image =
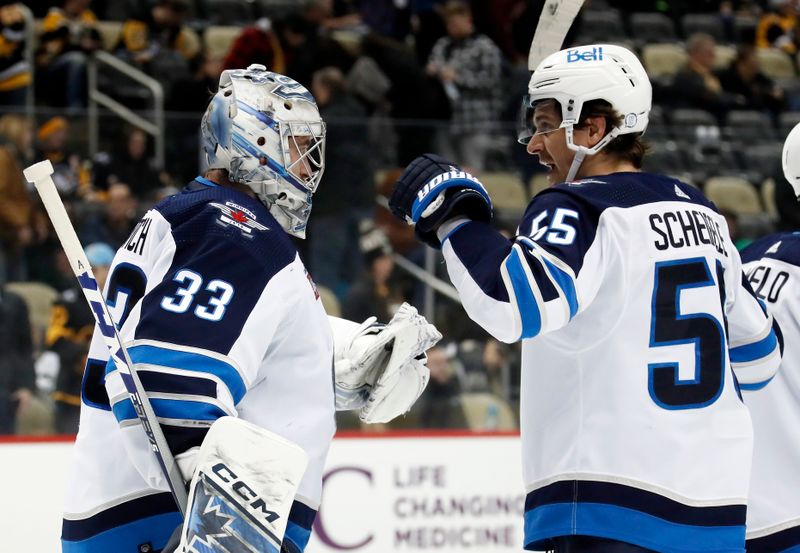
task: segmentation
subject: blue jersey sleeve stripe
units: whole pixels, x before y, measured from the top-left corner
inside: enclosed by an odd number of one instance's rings
[[[521,338],[529,338],[537,335],[541,329],[541,317],[540,310],[527,275],[524,270],[518,251],[516,249],[512,249],[506,261],[506,267],[511,281],[520,315],[522,326]]]
[[[132,420],[138,418],[130,398],[126,398],[112,405],[112,411],[118,423],[121,423],[128,420]]]
[[[765,358],[774,352],[778,346],[778,341],[775,332],[771,329],[768,335],[764,338],[756,342],[736,347],[730,349],[730,359],[731,363],[743,363],[750,362]]]
[[[151,405],[157,417],[184,420],[213,421],[228,414],[221,408],[213,404],[197,401],[189,401],[155,398],[150,400]],[[112,405],[112,410],[119,423],[138,418],[130,398],[126,398]]]
[[[745,536],[745,524],[726,526],[696,526],[671,522],[636,510],[605,504],[568,502],[545,505],[525,513],[525,549],[546,549],[550,542],[549,538],[567,534],[590,535],[602,535],[606,537],[635,544],[649,549],[677,551],[741,551]],[[693,548],[686,549],[687,544],[696,544]]]
[[[170,512],[151,516],[123,524],[79,541],[72,541],[62,536],[62,553],[92,553],[100,551],[124,551],[130,548],[130,544],[150,542],[154,550],[158,551],[166,545],[172,533],[182,522],[182,518],[179,512]]]
[[[284,539],[290,541],[295,548],[297,552],[303,552],[310,538],[311,531],[289,520],[287,523]]]
[[[207,377],[197,377],[187,376],[183,374],[176,374],[146,370],[142,370],[137,373],[144,388],[148,392],[165,393],[181,395],[185,395],[204,396],[212,398],[217,398],[217,382]]]
[[[747,391],[756,391],[762,389],[767,386],[774,377],[770,377],[770,378],[764,381],[760,382],[743,384],[744,383],[739,383],[739,389]]]
[[[246,386],[239,372],[230,364],[210,356],[196,353],[170,349],[149,345],[137,345],[128,350],[133,363],[143,363],[157,365],[212,374],[218,377],[229,388],[235,404],[239,402],[245,394]]]
[[[541,257],[556,282],[562,291],[569,305],[570,319],[574,317],[578,310],[578,303],[575,285],[573,280],[568,274],[546,259],[547,258]]]

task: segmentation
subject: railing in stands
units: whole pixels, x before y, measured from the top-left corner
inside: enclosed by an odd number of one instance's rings
[[[164,91],[161,83],[141,71],[110,54],[102,51],[96,51],[90,59],[88,66],[88,80],[89,102],[88,107],[89,129],[89,152],[92,157],[98,152],[99,138],[99,106],[103,106],[130,124],[153,136],[155,144],[155,163],[158,169],[163,169],[165,161],[164,112]],[[153,101],[153,121],[148,120],[112,98],[98,89],[98,65],[104,65],[121,73],[145,87],[150,91]]]

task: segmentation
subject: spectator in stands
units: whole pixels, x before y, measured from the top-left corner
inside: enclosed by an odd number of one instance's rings
[[[272,21],[267,18],[259,18],[253,26],[245,27],[232,44],[223,62],[223,69],[238,69],[246,67],[254,63],[259,63],[264,65],[274,72],[285,74],[286,68],[284,49],[278,35],[273,29]]]
[[[26,303],[19,297],[0,286],[0,434],[10,434],[14,432],[17,416],[26,410],[31,402],[35,389],[35,375],[32,352],[32,336]]]
[[[88,9],[91,0],[65,0],[62,8],[52,7],[42,22],[42,33],[39,39],[40,44],[36,55],[37,79],[42,79],[35,89],[44,93],[51,104],[75,109],[85,107],[87,102],[86,79],[87,56],[101,47],[101,38],[96,25],[97,19],[93,12]]]
[[[785,105],[784,91],[760,71],[754,46],[748,45],[741,45],[737,50],[737,56],[728,68],[718,74],[719,81],[723,89],[728,93],[742,99],[736,106],[738,109],[768,110],[774,115],[781,111]]]
[[[101,213],[90,215],[81,230],[80,235],[83,243],[99,242],[108,244],[117,250],[128,238],[138,219],[137,207],[138,203],[127,184],[120,182],[109,185],[106,203]]]
[[[125,183],[135,183],[133,190],[137,198],[143,199],[161,186],[160,176],[154,165],[153,159],[148,155],[148,136],[142,129],[131,127],[127,130],[124,147],[114,154],[103,153],[98,155],[93,166],[94,178],[94,185],[97,190],[107,191],[110,185],[120,182]]]
[[[57,432],[63,434],[73,434],[77,432],[81,401],[81,384],[88,351],[95,323],[94,318],[86,303],[81,290],[76,284],[63,292],[52,306],[50,323],[45,340],[46,349],[58,355],[58,367],[56,387],[52,395],[55,405],[55,427]],[[85,251],[99,286],[103,288],[115,252],[109,245],[101,243],[93,243],[86,246]]]
[[[310,263],[315,278],[318,283],[331,289],[339,298],[343,298],[349,285],[356,279],[360,271],[361,259],[358,245],[360,220],[371,218],[374,201],[374,187],[370,161],[370,152],[367,138],[366,113],[363,107],[348,91],[341,71],[333,66],[316,71],[312,80],[312,91],[327,126],[326,165],[322,183],[314,198],[314,215],[310,220],[308,232]]]
[[[32,120],[25,116],[17,114],[7,114],[0,117],[0,144],[7,148],[13,156],[20,167],[24,168],[31,164],[34,159],[34,128]]]
[[[36,241],[34,207],[27,191],[18,156],[19,151],[14,142],[0,142],[0,190],[3,200],[0,204],[0,284],[11,280],[24,280],[23,248]],[[0,127],[8,132],[12,126],[18,126],[14,122],[18,122],[23,136],[26,121],[23,117],[9,114],[3,117]],[[24,136],[16,139],[20,142],[25,140]]]
[[[319,19],[316,15],[316,3],[305,4],[303,9],[283,19],[272,22],[265,19],[258,20],[254,26],[246,28],[237,38],[228,53],[223,64],[223,69],[232,69],[246,67],[254,62],[265,65],[272,71],[281,72],[310,88],[314,71],[333,65],[343,71],[349,70],[354,58],[319,25]]]
[[[726,92],[723,88],[718,77],[714,74],[713,69],[715,61],[715,49],[716,43],[713,37],[704,33],[695,33],[688,38],[687,43],[688,62],[684,68],[676,74],[673,85],[675,92],[674,97],[676,102],[684,107],[703,109],[712,113],[721,119],[730,109],[744,104],[744,98],[737,95]]]
[[[26,27],[20,3],[4,0],[0,2],[0,105],[11,106],[24,106],[31,81],[31,69],[25,57]]]
[[[38,147],[36,156],[37,160],[49,160],[52,164],[54,169],[53,180],[62,197],[71,198],[80,193],[84,193],[90,189],[90,175],[87,165],[83,163],[78,155],[69,151],[67,147],[67,141],[69,134],[69,122],[63,117],[57,116],[48,120],[40,126],[37,132]]]
[[[379,322],[387,323],[395,313],[397,308],[404,300],[391,279],[394,268],[393,252],[387,235],[371,221],[365,219],[361,225],[361,233],[359,242],[360,250],[363,256],[364,269],[361,276],[349,290],[342,304],[342,317],[354,321],[364,320],[375,315]]]
[[[418,414],[420,428],[459,428],[463,429],[468,427],[467,421],[461,401],[461,389],[453,359],[454,353],[441,343],[427,351],[430,379],[427,387],[412,409],[413,413]]]
[[[756,28],[756,46],[760,48],[778,48],[791,55],[797,54],[798,48],[797,24],[797,0],[769,0],[769,6],[770,10],[762,15]]]
[[[212,54],[208,49],[195,60],[193,75],[188,79],[176,82],[173,86],[171,100],[167,105],[167,110],[200,114],[204,112],[210,100],[209,91],[216,89],[223,66],[223,60],[220,56]],[[190,118],[190,124],[196,126],[196,121]],[[192,145],[192,150],[196,149],[196,143]],[[237,67],[248,67],[246,65]]]
[[[169,92],[173,83],[191,76],[190,63],[200,54],[201,48],[199,39],[196,33],[183,24],[188,7],[187,0],[157,0],[145,15],[125,21],[122,28],[122,37],[117,49],[117,55],[126,61],[133,64],[162,82]]]
[[[450,0],[444,5],[443,14],[448,34],[435,44],[427,65],[427,72],[441,81],[451,102],[452,118],[449,133],[442,137],[440,152],[448,158],[479,171],[483,170],[493,128],[499,112],[498,82],[500,82],[502,58],[499,48],[487,37],[476,32],[470,7],[460,0]]]

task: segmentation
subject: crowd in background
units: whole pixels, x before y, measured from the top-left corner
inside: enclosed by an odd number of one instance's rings
[[[529,196],[539,188],[543,169],[515,140],[515,117],[528,80],[527,52],[544,0],[256,0],[66,0],[56,7],[44,2],[24,2],[36,20],[33,65],[24,56],[29,36],[22,4],[0,1],[0,247],[0,433],[74,433],[77,427],[83,367],[93,323],[70,269],[38,200],[21,175],[21,167],[48,158],[57,170],[54,177],[99,279],[103,281],[114,253],[149,206],[178,190],[199,172],[198,122],[222,70],[259,63],[295,79],[312,91],[328,126],[325,175],[315,198],[307,240],[297,244],[332,313],[359,321],[374,315],[386,323],[403,300],[422,308],[425,286],[395,265],[396,254],[424,266],[425,252],[406,225],[397,222],[375,198],[387,195],[402,166],[423,152],[436,151],[491,181],[491,174],[511,174],[526,200],[498,209],[497,224],[512,232]],[[758,213],[742,214],[736,198],[719,202],[740,245],[775,228],[800,229],[800,209],[780,175],[780,145],[788,126],[800,120],[800,80],[796,77],[800,39],[799,0],[588,0],[566,40],[567,45],[611,41],[635,48],[651,67],[646,49],[653,42],[677,45],[684,60],[674,72],[652,73],[655,105],[647,135],[652,151],[646,169],[672,174],[712,191],[715,176],[743,176],[763,200]],[[410,414],[392,427],[514,429],[519,378],[518,347],[496,342],[469,320],[458,303],[438,296],[434,320],[447,339],[429,352],[430,386]],[[97,50],[105,50],[158,80],[164,86],[168,115],[165,165],[157,166],[152,138],[145,131],[102,116],[100,152],[90,156],[87,147],[87,66]],[[98,83],[107,94],[134,111],[148,109],[147,99],[133,82],[100,71]],[[764,67],[764,52],[779,51],[790,63],[791,77],[776,80]],[[35,118],[23,110],[31,85],[36,97]],[[221,49],[213,33],[234,28]],[[358,422],[343,414],[339,427],[356,428]],[[442,264],[437,262],[435,275],[446,280]]]

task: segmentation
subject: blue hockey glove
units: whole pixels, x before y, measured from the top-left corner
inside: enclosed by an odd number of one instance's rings
[[[415,226],[415,233],[420,240],[438,250],[441,246],[436,233],[441,224],[457,216],[464,216],[473,220],[489,222],[492,217],[492,203],[485,189],[477,179],[454,164],[435,154],[425,154],[410,162],[396,183],[389,201],[390,209],[395,216]]]

